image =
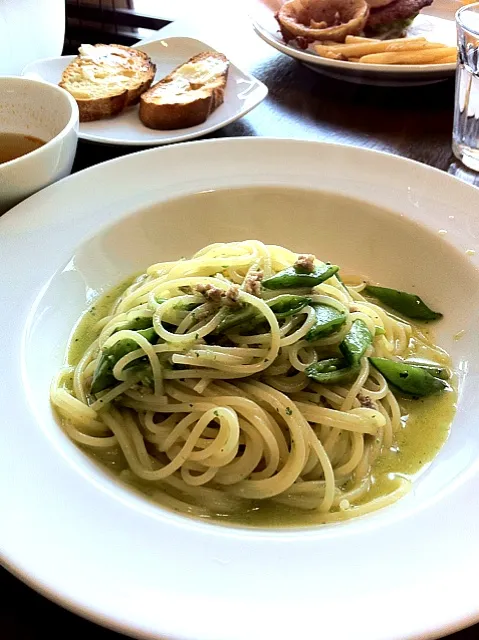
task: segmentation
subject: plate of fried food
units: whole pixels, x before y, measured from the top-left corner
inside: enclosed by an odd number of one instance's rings
[[[268,95],[265,85],[237,67],[221,53],[199,40],[183,37],[172,37],[138,44],[131,47],[115,44],[81,45],[77,56],[65,56],[34,61],[23,70],[23,75],[58,84],[74,96],[79,108],[80,118],[79,138],[95,142],[123,145],[158,145],[194,139],[214,131],[242,117],[261,102]]]
[[[455,0],[253,0],[250,16],[256,33],[274,48],[300,61],[315,71],[350,82],[394,86],[435,83],[451,76],[455,73],[457,53],[454,15],[462,3]]]

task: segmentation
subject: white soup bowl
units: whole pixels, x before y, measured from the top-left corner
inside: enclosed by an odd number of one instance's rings
[[[5,76],[0,78],[0,133],[13,133],[35,137],[46,142],[42,146],[22,156],[0,164],[0,215],[22,200],[46,186],[70,174],[77,146],[79,117],[77,104],[70,94],[58,86],[31,79]]]

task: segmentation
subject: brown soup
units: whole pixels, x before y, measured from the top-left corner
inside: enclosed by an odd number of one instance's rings
[[[20,157],[40,147],[46,143],[42,140],[33,136],[21,134],[13,133],[0,132],[0,164],[7,162]]]

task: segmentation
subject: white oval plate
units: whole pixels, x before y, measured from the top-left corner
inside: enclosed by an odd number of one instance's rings
[[[320,636],[332,640],[394,640],[435,638],[479,619],[477,592],[479,509],[478,371],[477,309],[479,305],[479,191],[436,169],[378,152],[321,143],[259,139],[232,139],[175,145],[130,155],[78,173],[36,194],[0,219],[2,366],[0,370],[0,514],[0,549],[3,563],[33,587],[81,615],[136,637],[199,640],[287,640]],[[419,291],[446,316],[437,326],[438,342],[451,352],[460,380],[460,399],[450,438],[429,468],[415,481],[412,493],[394,505],[365,517],[336,525],[286,530],[232,528],[188,519],[161,509],[111,479],[67,439],[54,420],[48,398],[50,379],[61,364],[71,326],[95,294],[153,261],[186,255],[207,243],[252,237],[324,256],[388,284]],[[192,199],[176,199],[191,194],[201,194]],[[241,193],[236,188],[256,188]]]
[[[263,40],[278,50],[300,61],[313,70],[335,78],[355,83],[385,86],[409,86],[434,83],[451,77],[455,72],[456,64],[403,65],[367,64],[327,59],[286,44],[281,35],[274,14],[286,0],[250,0],[251,4],[250,14],[254,30]],[[462,5],[455,0],[435,0],[434,5],[423,10],[408,31],[410,35],[426,37],[428,40],[442,42],[450,46],[456,46],[456,35],[454,18],[455,12]]]
[[[116,117],[92,122],[80,123],[79,136],[82,139],[106,144],[140,146],[155,146],[194,139],[217,130],[241,118],[254,108],[267,96],[268,90],[264,84],[231,63],[225,92],[224,103],[217,108],[204,123],[193,127],[168,131],[152,130],[143,125],[138,116],[138,104],[130,107]],[[172,37],[133,45],[148,54],[157,67],[154,83],[167,75],[175,68],[193,56],[204,51],[216,50],[203,41],[185,37]],[[63,71],[76,56],[65,56],[57,58],[50,58],[36,61],[24,68],[22,75],[46,81],[55,84],[60,82]]]

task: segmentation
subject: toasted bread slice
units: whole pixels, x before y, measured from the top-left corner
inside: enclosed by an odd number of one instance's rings
[[[68,91],[75,99],[79,107],[80,121],[85,122],[114,116],[121,112],[126,106],[138,102],[141,94],[148,89],[152,82],[155,74],[156,68],[147,54],[137,49],[115,44],[108,45],[102,44],[95,45],[84,45],[79,48],[79,54],[67,67],[64,71],[59,85]]]
[[[229,65],[227,58],[221,53],[211,51],[198,54],[180,66],[141,95],[139,115],[142,122],[148,127],[154,129],[167,130],[191,127],[203,123],[215,109],[223,103]]]

